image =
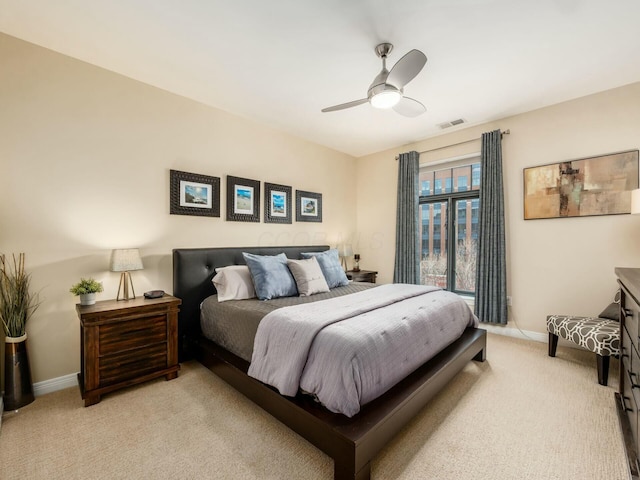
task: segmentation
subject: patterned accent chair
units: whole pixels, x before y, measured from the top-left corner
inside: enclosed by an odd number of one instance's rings
[[[604,318],[557,315],[548,315],[547,320],[547,329],[549,333],[548,356],[555,357],[559,337],[572,342],[596,354],[599,385],[607,386],[608,382],[609,363],[611,355],[619,355],[620,343],[620,325],[617,321]]]

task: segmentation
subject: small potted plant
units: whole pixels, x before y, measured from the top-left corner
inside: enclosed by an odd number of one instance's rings
[[[91,278],[86,279],[81,277],[81,281],[74,285],[70,288],[70,292],[75,295],[80,297],[80,305],[91,305],[95,304],[95,294],[103,291],[103,287],[101,283]]]

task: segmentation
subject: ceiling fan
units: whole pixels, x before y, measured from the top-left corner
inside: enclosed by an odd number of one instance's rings
[[[375,52],[382,60],[382,70],[374,79],[367,92],[367,98],[353,101],[329,107],[322,109],[322,112],[331,112],[357,106],[368,102],[374,107],[383,109],[390,108],[402,115],[409,117],[415,117],[425,112],[426,108],[422,103],[412,98],[404,96],[403,87],[415,78],[427,62],[427,56],[419,50],[414,49],[405,54],[389,71],[386,67],[386,57],[393,50],[393,45],[389,43],[383,43],[375,46]]]

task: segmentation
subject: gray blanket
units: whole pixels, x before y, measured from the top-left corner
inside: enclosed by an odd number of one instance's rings
[[[269,313],[260,323],[255,340],[249,375],[278,389],[282,395],[294,396],[300,389],[314,395],[327,409],[350,417],[359,412],[361,406],[381,395],[460,336],[467,326],[477,326],[477,320],[465,302],[455,294],[432,287],[412,285],[388,284],[347,296],[304,305],[282,308]]]
[[[232,353],[249,362],[251,361],[255,336],[259,323],[267,314],[276,309],[301,304],[311,303],[354,293],[375,287],[370,283],[350,282],[348,285],[334,288],[329,292],[317,294],[305,297],[284,297],[268,300],[262,300],[254,299],[219,302],[216,295],[212,295],[203,301],[201,308],[201,326],[202,332],[206,337]]]

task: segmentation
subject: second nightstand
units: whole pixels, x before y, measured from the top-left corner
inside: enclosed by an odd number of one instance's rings
[[[376,271],[361,270],[357,271],[350,270],[346,272],[347,279],[359,282],[363,282],[376,283],[376,277],[378,272]]]
[[[85,407],[99,402],[103,394],[161,376],[169,380],[177,377],[179,368],[178,359],[177,317],[181,300],[169,295],[156,299],[146,299],[142,297],[124,301],[109,300],[97,302],[93,305],[87,306],[77,305],[76,309],[80,320],[81,342],[81,371],[78,376],[81,392]]]

